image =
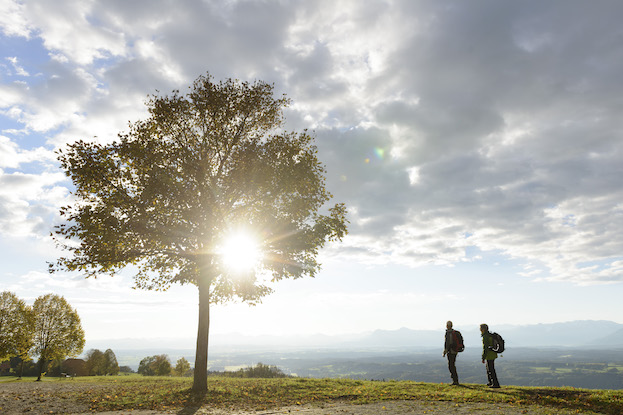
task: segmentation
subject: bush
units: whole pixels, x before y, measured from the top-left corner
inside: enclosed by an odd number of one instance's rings
[[[228,377],[247,378],[285,378],[289,376],[282,372],[278,367],[266,365],[262,363],[258,363],[255,367],[250,367],[246,368],[233,372],[228,372],[226,371],[218,374]]]
[[[168,355],[165,354],[161,355],[156,355],[144,358],[139,364],[138,373],[147,376],[167,376],[171,374],[171,364]]]

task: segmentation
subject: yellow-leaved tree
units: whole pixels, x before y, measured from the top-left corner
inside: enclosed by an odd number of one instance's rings
[[[74,357],[82,352],[85,342],[84,332],[77,311],[71,307],[64,297],[53,294],[47,294],[36,299],[32,307],[34,318],[33,354],[39,357],[38,372],[38,380],[40,381],[44,366],[49,360],[62,360],[68,357]]]
[[[0,361],[14,357],[21,358],[20,367],[18,377],[21,379],[24,361],[30,360],[30,351],[33,345],[33,336],[34,322],[32,308],[26,304],[23,300],[18,298],[13,292],[5,291],[0,294]]]

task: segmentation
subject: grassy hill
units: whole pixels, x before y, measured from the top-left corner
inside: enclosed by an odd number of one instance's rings
[[[137,375],[127,376],[87,377],[64,380],[51,379],[46,382],[85,384],[93,385],[88,388],[78,388],[72,398],[89,404],[93,411],[129,409],[169,409],[207,405],[211,407],[241,410],[257,410],[283,406],[343,402],[358,404],[398,400],[443,401],[457,403],[489,403],[510,405],[528,409],[536,406],[553,410],[564,409],[580,413],[623,414],[623,391],[564,388],[542,388],[505,386],[501,389],[489,389],[483,385],[469,384],[458,387],[444,384],[403,381],[365,381],[342,379],[310,379],[306,378],[256,379],[209,377],[209,394],[204,397],[194,396],[190,391],[191,379],[171,377],[144,377]],[[0,385],[5,382],[15,382],[14,378],[0,378]],[[24,378],[23,382],[32,381]]]

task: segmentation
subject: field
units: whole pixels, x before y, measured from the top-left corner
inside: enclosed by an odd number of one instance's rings
[[[479,403],[496,404],[518,409],[520,413],[535,413],[534,408],[539,408],[539,413],[588,413],[617,415],[623,413],[623,391],[564,388],[522,387],[506,386],[498,390],[491,390],[482,385],[468,384],[458,387],[442,384],[405,381],[362,381],[358,380],[293,378],[277,379],[244,379],[217,377],[209,377],[209,393],[204,397],[195,396],[190,391],[192,380],[188,378],[166,377],[144,377],[137,375],[107,377],[89,377],[70,379],[45,379],[45,394],[39,389],[40,401],[65,399],[65,403],[74,402],[92,412],[135,409],[170,410],[204,407],[234,411],[252,411],[304,405],[321,405],[335,403],[364,404],[395,401],[443,402],[458,406]],[[21,381],[6,377],[0,379],[0,412],[8,412],[15,400],[24,400],[25,396],[11,395],[6,392],[20,386],[29,387],[36,383],[26,378]],[[66,405],[64,411],[68,414],[70,405]],[[51,410],[44,413],[64,413]],[[34,409],[29,413],[43,413]]]

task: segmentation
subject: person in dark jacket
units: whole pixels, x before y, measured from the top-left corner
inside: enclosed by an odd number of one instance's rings
[[[500,388],[496,373],[494,364],[497,357],[497,353],[491,350],[491,346],[493,346],[493,340],[491,335],[487,324],[481,324],[480,329],[482,337],[483,346],[482,361],[484,365],[486,361],[486,369],[488,381],[487,385],[491,388]]]
[[[443,356],[447,355],[448,361],[448,366],[451,376],[453,382],[452,385],[459,385],[458,375],[456,367],[456,360],[458,352],[457,348],[456,339],[454,335],[453,325],[452,321],[448,321],[446,325],[445,341],[444,346]]]

